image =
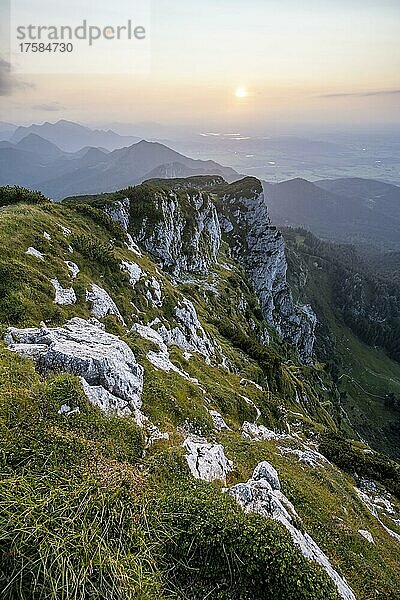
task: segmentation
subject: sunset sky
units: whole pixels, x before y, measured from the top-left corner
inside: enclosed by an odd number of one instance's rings
[[[204,0],[200,2],[176,0],[153,0],[151,25],[148,33],[151,44],[151,66],[144,74],[94,75],[15,75],[7,73],[3,62],[0,73],[0,119],[19,123],[64,118],[92,123],[151,121],[173,124],[178,122],[204,128],[241,126],[250,128],[267,127],[271,124],[288,129],[304,124],[316,126],[400,125],[400,1],[393,0]],[[3,42],[2,60],[7,58]],[[125,10],[129,18],[129,1]]]

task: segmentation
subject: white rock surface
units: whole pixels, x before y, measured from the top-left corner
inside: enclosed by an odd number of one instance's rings
[[[70,229],[60,224],[58,224],[58,225],[60,229],[64,235],[64,236],[68,237],[72,233]]]
[[[320,453],[315,450],[309,449],[303,450],[284,447],[278,447],[282,454],[293,454],[298,456],[300,462],[312,468],[320,467],[324,464],[329,464],[328,459]]]
[[[117,201],[112,204],[109,204],[104,207],[104,211],[108,214],[113,221],[118,222],[122,226],[125,231],[128,229],[129,221],[130,201],[127,197],[126,199]]]
[[[63,404],[60,408],[58,412],[59,415],[63,415],[64,414],[68,416],[71,416],[75,414],[79,414],[80,412],[79,406],[72,409],[69,405],[65,404]]]
[[[169,352],[167,347],[159,333],[150,327],[139,324],[133,324],[131,331],[138,333],[142,338],[152,342],[158,347],[158,352],[150,351],[147,354],[147,358],[156,369],[168,372],[172,371],[175,372],[192,383],[198,384],[198,380],[190,377],[187,373],[181,370],[171,362]]]
[[[183,446],[187,453],[186,458],[190,471],[195,478],[204,480],[210,482],[215,480],[226,481],[226,476],[232,469],[233,464],[225,455],[224,449],[222,445],[208,442],[204,438],[193,436],[189,436],[184,442]]]
[[[129,234],[127,234],[128,242],[126,245],[129,250],[135,253],[138,257],[142,257],[142,254],[138,246],[134,241],[131,235]]]
[[[92,291],[86,290],[86,301],[91,302],[92,306],[91,311],[94,316],[99,319],[106,317],[108,315],[114,315],[125,325],[123,318],[113,300],[105,290],[96,284],[92,284]]]
[[[147,294],[146,293],[147,298],[153,306],[160,307],[162,306],[162,294],[161,287],[159,283],[156,278],[152,276],[152,277],[146,280],[145,284],[148,289]]]
[[[245,421],[242,426],[242,437],[247,440],[254,441],[265,441],[272,440],[283,439],[291,437],[286,434],[277,433],[269,429],[262,425],[256,423],[252,423]]]
[[[212,418],[213,422],[214,428],[219,432],[225,429],[229,429],[229,428],[225,421],[220,413],[216,411],[211,409],[209,412]]]
[[[127,272],[129,276],[131,286],[134,287],[138,282],[143,274],[141,267],[135,263],[127,261],[121,261],[121,269]]]
[[[361,535],[370,543],[374,544],[374,539],[372,535],[369,531],[360,529],[359,528],[358,533]]]
[[[157,329],[157,330],[167,345],[175,345],[187,352],[196,352],[203,355],[208,365],[215,353],[213,345],[207,335],[198,318],[196,310],[193,304],[188,299],[183,299],[175,309],[175,314],[180,326],[168,329],[163,325]]]
[[[44,261],[45,257],[45,254],[44,254],[33,247],[29,247],[26,252],[27,255],[30,255],[35,257],[43,261]]]
[[[310,306],[299,306],[294,303],[286,278],[287,264],[284,239],[280,231],[270,223],[264,192],[255,185],[253,190],[243,190],[242,197],[240,192],[225,197],[220,207],[219,219],[224,223],[225,238],[229,242],[232,256],[243,264],[259,299],[264,317],[268,324],[274,328],[283,339],[289,341],[296,346],[303,361],[309,363],[311,360],[315,338],[314,333],[316,322],[315,315]]]
[[[377,520],[378,522],[389,535],[394,538],[400,543],[400,535],[395,531],[391,529],[381,520],[380,516],[381,510],[389,518],[389,513],[393,513],[391,506],[389,510],[384,510],[381,500],[382,500],[374,490],[375,489],[368,489],[367,490],[365,486],[363,489],[355,488],[356,492],[362,501],[371,513]],[[395,522],[393,518],[394,524]]]
[[[70,272],[72,279],[75,279],[79,273],[81,271],[80,270],[77,264],[71,261],[64,261],[67,267]]]
[[[51,240],[51,236],[48,232],[44,231],[43,236],[46,240],[50,241]]]
[[[256,466],[251,479],[246,483],[238,484],[228,489],[227,493],[233,496],[246,512],[253,512],[267,518],[271,518],[282,523],[289,532],[295,544],[305,557],[320,564],[335,583],[339,594],[344,600],[356,600],[355,595],[345,580],[333,567],[328,558],[312,538],[305,532],[300,531],[297,527],[298,516],[293,506],[280,490],[280,484],[278,474],[272,465],[265,461]]]
[[[72,288],[63,288],[56,278],[50,280],[55,290],[55,298],[53,302],[60,305],[70,305],[75,304],[77,300],[75,292]]]
[[[91,323],[79,318],[73,318],[62,327],[49,329],[45,327],[24,329],[9,328],[7,338],[11,350],[25,356],[29,356],[36,359],[41,369],[45,371],[64,371],[80,376],[89,400],[108,412],[112,411],[118,414],[129,414],[140,408],[143,385],[143,368],[138,364],[132,351],[124,341]]]
[[[145,212],[135,234],[136,239],[143,245],[146,250],[162,262],[163,266],[170,268],[175,276],[183,272],[194,272],[206,274],[212,264],[216,262],[221,240],[221,231],[215,207],[208,194],[200,192],[187,193],[185,210],[182,210],[182,200],[176,191],[165,192],[161,191],[153,196],[148,209],[161,216],[155,223],[147,218]]]

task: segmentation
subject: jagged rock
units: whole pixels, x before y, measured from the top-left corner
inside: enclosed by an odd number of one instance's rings
[[[229,243],[232,256],[243,264],[259,299],[263,315],[268,324],[274,328],[283,339],[289,341],[296,346],[303,361],[310,362],[313,350],[316,318],[310,306],[295,306],[286,280],[287,264],[285,253],[285,245],[282,235],[275,227],[271,226],[263,191],[260,182],[248,179],[243,181],[243,190],[235,189],[223,197],[219,216],[224,221],[224,235]]]
[[[91,311],[93,315],[99,319],[106,317],[108,315],[114,315],[125,325],[124,320],[113,300],[105,290],[96,284],[92,284],[92,291],[86,290],[86,301],[91,302],[92,306]]]
[[[63,288],[57,279],[50,279],[51,282],[55,290],[55,298],[53,302],[60,305],[68,305],[75,304],[77,299],[75,292],[72,288]]]
[[[158,326],[157,331],[167,345],[175,345],[188,352],[197,352],[203,355],[207,363],[210,363],[215,351],[213,346],[199,320],[194,306],[188,299],[183,299],[175,309],[175,314],[180,326],[168,330],[165,325]]]
[[[80,270],[77,264],[71,261],[64,261],[67,267],[71,274],[72,279],[75,279],[79,273],[81,271]]]
[[[374,544],[374,539],[372,535],[369,531],[360,529],[359,528],[358,533],[361,535],[370,543]]]
[[[138,282],[143,274],[143,272],[140,266],[135,263],[130,262],[126,261],[122,261],[121,264],[121,269],[127,272],[129,276],[131,286],[134,287]]]
[[[221,414],[216,411],[211,409],[209,412],[212,418],[213,422],[214,428],[219,432],[225,429],[229,429],[228,425],[226,423]]]
[[[263,391],[263,390],[262,386],[251,380],[244,378],[243,377],[240,381],[240,385],[245,387],[250,386],[252,386],[259,390],[259,391]]]
[[[42,261],[44,261],[45,255],[46,254],[44,254],[33,247],[29,247],[26,252],[27,255],[30,255],[35,257]]]
[[[344,578],[334,569],[328,558],[312,538],[305,532],[298,530],[298,516],[293,506],[280,490],[280,484],[278,474],[272,465],[265,461],[257,466],[248,482],[235,485],[226,491],[233,496],[246,512],[253,512],[267,518],[271,518],[282,523],[292,536],[293,541],[305,557],[320,564],[335,583],[339,595],[345,600],[356,600],[354,594]]]
[[[127,344],[117,337],[82,319],[75,317],[67,322],[64,327],[50,328],[45,327],[24,329],[9,328],[7,339],[11,350],[25,356],[36,359],[40,368],[45,371],[64,371],[80,376],[86,393],[91,401],[107,412],[115,411],[119,414],[129,414],[136,409],[140,409],[143,384],[143,369],[137,362],[133,353]]]
[[[156,369],[168,372],[173,371],[189,381],[198,385],[198,380],[190,377],[187,373],[181,370],[171,362],[167,346],[160,334],[149,326],[145,326],[140,324],[134,324],[130,330],[137,333],[143,338],[155,344],[158,348],[158,352],[150,351],[147,354],[147,358]]]
[[[282,454],[293,454],[298,456],[300,462],[312,468],[315,468],[325,464],[329,463],[328,459],[320,453],[315,450],[308,449],[304,450],[288,448],[284,447],[279,447]]]
[[[233,464],[225,455],[224,449],[222,445],[208,442],[203,438],[194,436],[190,436],[185,440],[183,445],[187,453],[186,458],[190,471],[195,478],[204,480],[210,482],[215,480],[226,481],[226,476],[232,469]]]
[[[252,423],[245,421],[242,426],[242,437],[247,440],[264,441],[282,439],[291,437],[286,434],[277,433],[269,429],[262,425],[256,423]]]
[[[393,517],[394,512],[393,507],[389,499],[381,497],[374,483],[367,480],[362,480],[366,483],[361,483],[362,489],[356,487],[355,489],[358,495],[361,500],[378,522],[388,534],[399,542],[400,542],[400,534],[393,530],[384,523],[380,517],[381,513],[385,517],[391,519],[396,526],[396,521]]]
[[[221,232],[216,209],[210,198],[209,194],[197,191],[186,192],[185,198],[179,197],[179,192],[173,191],[168,192],[160,190],[148,196],[144,206],[142,218],[134,221],[130,225],[134,230],[135,237],[147,251],[162,262],[163,266],[169,268],[176,275],[185,272],[207,273],[211,265],[215,263],[221,242]]]
[[[128,198],[117,201],[111,204],[107,204],[104,206],[104,210],[110,217],[113,221],[117,222],[122,226],[125,231],[127,231],[129,225],[130,207],[130,202]]]
[[[125,244],[129,250],[135,253],[138,257],[142,257],[142,254],[139,248],[135,242],[134,241],[131,235],[128,232],[127,236],[128,242]]]
[[[148,289],[146,296],[152,305],[157,307],[161,307],[163,302],[162,299],[162,294],[161,287],[159,283],[156,278],[152,276],[151,278],[146,280],[145,284]]]

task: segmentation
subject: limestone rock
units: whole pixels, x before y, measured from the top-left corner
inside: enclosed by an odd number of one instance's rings
[[[252,423],[245,421],[242,426],[242,437],[247,440],[263,441],[271,440],[282,439],[290,437],[284,434],[277,433],[269,429],[262,425],[256,423]]]
[[[149,326],[145,326],[140,324],[133,324],[131,331],[138,333],[143,338],[155,344],[158,348],[158,352],[150,351],[147,354],[147,358],[156,369],[168,372],[172,371],[178,374],[192,383],[198,384],[197,379],[191,378],[188,374],[177,367],[171,362],[168,348],[160,334]]]
[[[79,273],[81,271],[80,270],[77,264],[71,261],[64,261],[67,267],[70,272],[72,279],[75,279]]]
[[[104,208],[104,210],[110,217],[114,221],[118,223],[122,226],[125,231],[127,231],[129,224],[130,202],[128,198],[117,201],[111,204],[107,204]]]
[[[232,256],[243,264],[259,299],[264,318],[278,333],[281,337],[296,346],[302,360],[307,363],[311,361],[315,338],[314,333],[316,318],[310,306],[297,306],[294,302],[286,281],[287,263],[285,255],[285,245],[282,234],[270,223],[267,206],[261,184],[256,180],[243,180],[243,190],[235,189],[234,193],[227,193],[223,198],[219,216],[225,222],[224,234],[230,246]],[[232,227],[226,227],[228,221]],[[253,181],[252,186],[247,182]]]
[[[220,413],[216,411],[211,409],[209,412],[212,418],[213,422],[214,428],[219,432],[225,429],[229,429],[229,428],[224,419]]]
[[[37,360],[39,367],[44,371],[64,371],[80,376],[89,400],[107,412],[115,412],[119,414],[128,414],[141,407],[141,397],[143,386],[143,369],[137,362],[133,353],[127,344],[114,335],[107,333],[102,329],[80,318],[73,318],[62,327],[48,329],[47,327],[23,329],[9,328],[7,340],[11,350],[25,356],[29,355]],[[31,349],[28,353],[27,348]]]
[[[77,299],[75,292],[72,288],[63,288],[57,279],[50,279],[51,282],[55,290],[55,296],[54,303],[61,305],[68,305],[75,304]]]
[[[108,315],[114,315],[125,325],[123,318],[113,300],[105,290],[96,284],[92,284],[92,288],[91,291],[86,290],[86,301],[93,303],[91,311],[94,316],[99,319],[106,317]]]
[[[360,529],[359,528],[358,533],[361,535],[370,543],[374,544],[374,539],[372,535],[369,531]]]
[[[187,453],[186,456],[190,471],[195,478],[204,480],[210,482],[215,480],[219,480],[225,482],[227,474],[232,470],[232,463],[225,455],[224,449],[222,445],[208,442],[203,438],[194,436],[190,436],[185,440],[183,445]]]
[[[46,254],[44,254],[33,247],[29,247],[26,252],[27,255],[30,255],[35,257],[42,261],[44,261],[45,255]]]
[[[187,352],[197,352],[203,355],[207,363],[210,363],[215,351],[213,346],[198,318],[196,310],[193,304],[188,299],[183,299],[174,310],[179,326],[168,330],[165,325],[161,325],[157,330],[159,334],[167,345],[175,345]]]
[[[187,192],[185,198],[180,197],[179,192],[175,191],[166,192],[161,190],[148,197],[141,219],[131,223],[136,238],[148,252],[161,261],[163,267],[169,268],[176,276],[183,272],[194,272],[206,274],[211,266],[216,260],[221,241],[221,231],[216,209],[208,194],[200,191]],[[151,214],[152,218],[147,217]]]
[[[143,274],[143,272],[140,266],[135,263],[127,261],[122,261],[121,264],[121,269],[127,272],[129,276],[131,286],[134,287],[138,282]]]
[[[344,578],[334,569],[328,558],[312,538],[305,532],[297,528],[298,516],[293,506],[280,490],[280,484],[278,474],[272,465],[265,461],[257,465],[250,480],[246,483],[238,484],[228,489],[227,493],[233,496],[246,512],[253,512],[267,518],[271,518],[282,523],[289,532],[295,544],[305,557],[320,564],[335,583],[339,595],[345,600],[356,600],[354,594]]]

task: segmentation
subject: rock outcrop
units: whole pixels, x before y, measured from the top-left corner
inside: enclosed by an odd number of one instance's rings
[[[303,361],[310,362],[313,350],[316,318],[310,306],[297,306],[294,302],[286,280],[287,265],[284,240],[280,231],[270,224],[267,206],[261,184],[258,180],[249,178],[227,187],[220,204],[221,221],[225,238],[229,243],[232,256],[242,263],[259,299],[264,318],[278,333],[285,340],[296,346]]]
[[[129,226],[130,206],[130,202],[128,198],[125,199],[117,201],[113,203],[106,204],[104,208],[105,212],[109,215],[112,220],[119,223],[126,232]]]
[[[320,564],[335,583],[339,594],[344,600],[356,600],[354,594],[344,578],[333,568],[328,558],[316,543],[309,535],[298,528],[298,516],[294,507],[282,492],[278,475],[273,466],[266,461],[258,464],[248,482],[243,484],[238,484],[228,489],[227,493],[234,497],[246,512],[253,512],[267,518],[271,518],[282,523],[289,532],[295,544],[305,557]]]
[[[184,299],[175,307],[174,311],[178,326],[169,329],[163,324],[157,325],[157,332],[167,345],[175,345],[188,352],[196,352],[204,356],[207,363],[211,363],[211,359],[215,354],[215,350],[213,345],[200,322],[194,305],[188,299]]]
[[[216,209],[208,194],[196,191],[174,191],[154,190],[143,194],[142,203],[142,213],[137,212],[130,224],[130,229],[136,239],[146,250],[160,261],[163,267],[169,269],[175,276],[185,272],[192,272],[206,274],[211,266],[215,263],[218,253],[221,240],[221,232]]]
[[[18,329],[10,327],[6,337],[10,349],[19,354],[36,360],[40,369],[44,371],[64,371],[80,377],[86,394],[92,402],[107,412],[114,412],[120,415],[131,414],[140,409],[143,384],[143,369],[137,362],[133,353],[127,344],[114,335],[107,333],[100,327],[79,318],[73,318],[62,327],[48,329],[44,324],[39,328]]]
[[[90,290],[86,290],[86,301],[92,304],[91,311],[94,316],[99,319],[106,317],[108,315],[114,315],[124,324],[124,320],[115,303],[107,292],[103,288],[93,283]]]
[[[187,453],[186,458],[190,471],[195,478],[204,480],[210,482],[216,480],[225,482],[227,474],[232,470],[232,462],[226,457],[223,446],[219,444],[207,442],[204,438],[193,436],[189,436],[184,442],[184,447]]]

